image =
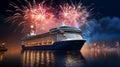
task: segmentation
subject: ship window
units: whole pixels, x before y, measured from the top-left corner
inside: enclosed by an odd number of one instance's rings
[[[63,36],[65,37],[66,35],[64,32]]]
[[[36,42],[37,46],[39,45],[38,41],[37,44]]]
[[[44,41],[43,40],[42,45],[46,45],[46,42]]]
[[[50,44],[53,42],[48,42]]]
[[[76,33],[72,34],[74,33],[69,33],[66,35],[67,39],[82,39],[81,35],[79,34],[74,34]]]
[[[27,43],[26,45],[28,45]]]
[[[44,42],[45,46],[47,43],[48,42]]]
[[[53,43],[53,41],[51,40],[44,40],[46,41],[42,41],[42,42],[38,44],[45,45],[52,45]]]
[[[41,43],[38,44],[41,45]]]
[[[26,46],[30,46],[29,42],[28,44],[27,42]]]

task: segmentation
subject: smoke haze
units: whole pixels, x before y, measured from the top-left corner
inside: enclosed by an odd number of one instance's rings
[[[116,17],[111,18],[109,17],[105,17],[98,20],[94,19],[93,19],[89,21],[85,24],[80,27],[82,31],[84,34],[83,34],[85,38],[89,40],[90,41],[99,41],[104,40],[102,41],[107,40],[112,40],[113,41],[120,40],[120,18]]]

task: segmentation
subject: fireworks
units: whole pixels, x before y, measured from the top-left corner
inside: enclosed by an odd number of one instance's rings
[[[50,31],[48,30],[54,26],[51,25],[55,25],[55,18],[52,12],[50,12],[51,9],[43,5],[45,3],[41,3],[35,6],[37,7],[34,7],[34,6],[29,9],[25,10],[25,11],[24,19],[27,20],[28,20],[32,23],[30,23],[34,28],[35,26],[35,33],[40,34],[38,33],[42,33],[48,31]]]
[[[7,10],[8,12],[12,12],[13,15],[7,18],[9,20],[7,21],[12,21],[14,23],[18,23],[19,26],[23,26],[24,28],[22,29],[29,29],[34,30],[36,34],[44,33],[45,32],[49,31],[49,29],[54,28],[59,26],[63,23],[68,26],[79,27],[79,23],[80,24],[86,21],[86,20],[89,15],[89,14],[86,10],[85,8],[81,7],[81,4],[76,5],[76,6],[72,4],[72,5],[67,4],[61,5],[60,4],[60,8],[61,10],[57,13],[60,13],[56,16],[54,12],[55,12],[51,6],[47,7],[45,4],[45,2],[42,2],[38,3],[34,0],[33,1],[32,3],[26,0],[24,0],[24,3],[26,4],[22,4],[23,2],[18,0],[18,2],[22,5],[18,5],[12,2],[9,4],[16,10]],[[58,17],[58,18],[55,17],[59,16]]]
[[[65,4],[62,6],[61,7],[60,17],[62,23],[63,21],[66,25],[70,26],[79,27],[79,24],[85,22],[87,17],[89,16],[89,15],[85,8],[81,7],[81,3],[77,5],[78,6],[72,5],[70,6],[69,4]]]

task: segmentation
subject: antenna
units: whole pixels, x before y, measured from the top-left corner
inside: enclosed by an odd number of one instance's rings
[[[34,30],[34,26],[32,25],[30,26],[31,30],[30,35],[36,35]]]
[[[65,26],[65,24],[66,23],[62,22],[61,26]]]

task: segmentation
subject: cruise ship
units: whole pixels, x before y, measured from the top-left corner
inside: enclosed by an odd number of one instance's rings
[[[28,36],[22,39],[22,49],[25,50],[81,50],[81,49],[84,44],[86,40],[82,38],[82,33],[80,29],[75,27],[65,26],[61,26],[59,27],[50,29],[49,32],[43,33],[44,34],[34,35]]]

